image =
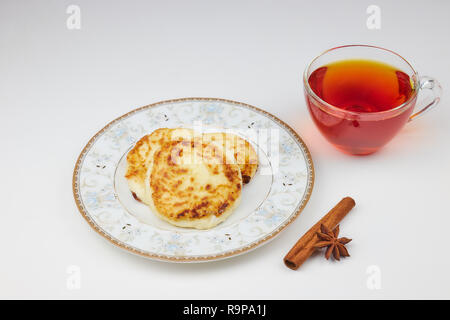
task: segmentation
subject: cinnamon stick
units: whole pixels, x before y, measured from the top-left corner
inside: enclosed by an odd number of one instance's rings
[[[335,228],[339,223],[355,205],[355,201],[350,197],[345,197],[321,219],[302,236],[284,258],[284,262],[286,266],[294,270],[298,269],[312,254],[317,249],[313,246],[318,240],[316,233],[319,231],[320,225],[323,224],[331,230]]]

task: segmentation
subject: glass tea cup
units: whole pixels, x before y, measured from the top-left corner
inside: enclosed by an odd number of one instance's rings
[[[438,104],[442,93],[441,85],[434,79],[424,76],[419,77],[414,68],[402,57],[393,51],[378,47],[366,45],[348,45],[330,49],[318,56],[309,64],[304,73],[304,89],[307,106],[315,124],[327,140],[340,150],[349,154],[364,155],[377,151],[394,137],[404,125]],[[396,70],[395,74],[403,77],[403,84],[410,86],[408,95],[402,103],[391,108],[372,109],[366,110],[357,106],[346,107],[342,105],[333,105],[325,96],[322,82],[313,82],[316,80],[325,81],[327,74],[331,69],[327,70],[337,63],[344,66],[347,61],[365,61],[374,65],[378,63]],[[390,81],[383,82],[383,80],[368,77],[364,83],[346,81],[358,89],[358,85],[365,85],[363,90],[355,91],[357,95],[362,95],[361,91],[368,96],[376,96],[376,90],[390,89],[387,87],[394,84],[396,91],[401,84]],[[431,97],[414,114],[418,92],[427,90],[431,92]],[[339,75],[333,77],[340,87],[345,79],[340,79]],[[351,92],[347,88],[341,93],[349,95],[346,99],[351,102]],[[333,83],[328,75],[328,86],[333,91]],[[372,81],[378,85],[378,89],[370,88]],[[353,66],[353,71],[358,72],[358,66]],[[335,94],[339,94],[340,88],[336,87]],[[315,83],[319,83],[319,86],[311,87]]]

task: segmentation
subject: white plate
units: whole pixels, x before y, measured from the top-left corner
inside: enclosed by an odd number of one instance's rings
[[[243,253],[264,243],[275,236],[297,217],[309,199],[314,181],[314,170],[310,154],[305,144],[295,131],[276,117],[262,110],[246,104],[222,99],[202,98],[187,98],[160,102],[137,109],[113,121],[92,138],[79,156],[73,175],[73,190],[76,203],[82,215],[93,228],[112,243],[131,252],[153,259],[178,262],[188,262],[205,261],[224,258]],[[258,154],[260,166],[256,175],[243,189],[241,204],[226,221],[209,230],[200,230],[179,228],[157,218],[148,207],[134,200],[124,177],[127,153],[140,138],[156,129],[166,127],[188,127],[205,132],[234,132],[251,142]]]

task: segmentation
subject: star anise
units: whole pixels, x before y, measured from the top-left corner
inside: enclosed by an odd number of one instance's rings
[[[327,247],[325,255],[326,259],[329,259],[332,253],[336,260],[340,260],[340,257],[346,257],[350,256],[345,246],[348,243],[353,239],[349,239],[344,237],[338,239],[339,231],[339,225],[332,231],[327,227],[325,225],[321,224],[320,228],[320,232],[317,232],[317,235],[320,241],[313,246],[316,248],[320,248]]]

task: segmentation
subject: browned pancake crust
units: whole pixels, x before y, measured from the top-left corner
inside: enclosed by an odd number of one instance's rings
[[[212,215],[219,217],[227,211],[233,208],[241,193],[242,181],[239,167],[235,164],[227,162],[224,155],[217,146],[197,141],[171,141],[163,144],[161,148],[155,155],[150,180],[154,205],[157,211],[171,221],[184,220],[198,220]],[[188,160],[195,161],[195,156],[202,157],[202,163],[192,165]]]
[[[205,133],[203,138],[205,142],[209,141],[218,143],[220,145],[225,149],[232,150],[235,159],[240,168],[244,185],[247,184],[255,174],[257,170],[258,166],[258,160],[257,153],[248,141],[234,134],[228,133]]]
[[[149,156],[151,149],[150,144],[159,142],[162,143],[162,141],[166,140],[170,134],[171,130],[166,128],[161,128],[141,138],[129,152],[127,156],[127,161],[128,165],[127,170],[125,177],[128,179],[130,178],[134,178],[144,182],[149,163],[151,160]]]

